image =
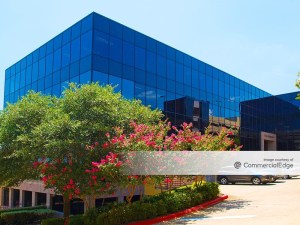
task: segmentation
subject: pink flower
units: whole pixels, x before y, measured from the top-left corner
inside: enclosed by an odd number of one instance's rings
[[[97,167],[101,166],[100,165],[100,163],[94,162],[92,162],[92,166]]]
[[[171,183],[173,181],[169,178],[167,178],[163,181],[166,183]]]

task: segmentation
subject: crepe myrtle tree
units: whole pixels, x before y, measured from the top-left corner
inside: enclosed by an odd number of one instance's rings
[[[169,188],[172,189],[173,181],[176,176],[150,176],[131,174],[122,173],[128,168],[130,161],[123,157],[139,151],[151,151],[155,153],[158,153],[162,151],[212,151],[235,151],[240,150],[242,146],[238,146],[234,141],[234,130],[223,128],[216,134],[210,134],[208,128],[204,134],[192,130],[192,124],[182,123],[180,130],[174,126],[171,126],[171,122],[161,121],[159,123],[154,125],[138,124],[135,122],[131,122],[130,125],[132,132],[128,133],[124,133],[124,129],[118,127],[114,128],[114,136],[109,133],[106,134],[107,140],[102,146],[97,146],[102,149],[102,151],[107,152],[117,158],[119,163],[119,168],[125,167],[122,169],[118,169],[118,173],[113,173],[114,177],[109,179],[110,173],[106,173],[105,179],[114,180],[119,182],[118,185],[127,188],[128,191],[127,202],[130,203],[137,187],[148,182],[152,179],[159,185],[162,186],[162,183],[167,183]],[[93,174],[95,181],[100,182],[103,180],[103,165],[109,161],[102,159],[100,161],[91,163],[94,167],[94,169],[89,171]],[[162,171],[165,164],[160,164],[159,154],[154,154],[152,159],[151,156],[145,160],[151,160],[151,162],[153,167],[160,167]],[[194,184],[197,186],[201,185],[201,178],[199,181],[198,177],[194,177]]]
[[[140,101],[124,99],[120,93],[115,93],[113,87],[109,86],[102,87],[97,83],[80,85],[72,84],[63,92],[61,97],[57,98],[32,92],[28,94],[15,104],[9,105],[0,115],[0,145],[1,149],[0,158],[0,165],[2,173],[0,179],[1,185],[14,185],[28,179],[41,178],[48,188],[52,188],[58,193],[62,194],[64,198],[64,213],[67,218],[70,213],[70,198],[77,196],[83,197],[94,194],[95,190],[87,185],[91,179],[91,175],[85,171],[96,158],[105,157],[106,153],[100,148],[90,148],[98,142],[100,147],[107,139],[105,134],[112,131],[112,127],[121,127],[125,133],[130,131],[130,121],[147,124],[155,124],[163,117],[161,112],[142,105]]]

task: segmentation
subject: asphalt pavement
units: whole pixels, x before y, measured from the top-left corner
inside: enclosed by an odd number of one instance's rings
[[[221,185],[220,188],[222,193],[229,195],[229,198],[223,202],[204,210],[173,220],[161,223],[158,225],[193,225],[191,224],[212,225],[218,224],[225,225],[288,225],[300,225],[300,176],[287,180],[278,180],[274,183],[263,185],[244,184],[226,185]]]

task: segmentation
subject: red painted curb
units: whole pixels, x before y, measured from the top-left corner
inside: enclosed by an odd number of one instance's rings
[[[228,198],[228,195],[224,195],[215,199],[190,208],[174,213],[163,216],[162,216],[147,220],[134,222],[127,225],[150,225],[177,218],[196,211],[201,210],[218,203]]]

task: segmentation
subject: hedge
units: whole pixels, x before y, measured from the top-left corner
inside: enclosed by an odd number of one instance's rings
[[[0,216],[0,225],[19,225],[28,224],[45,219],[50,217],[54,217],[55,211],[48,209],[36,209],[30,210],[26,209],[24,210],[17,210],[2,212]]]
[[[70,225],[116,225],[127,224],[136,221],[144,220],[172,213],[198,205],[209,200],[214,199],[219,195],[219,185],[216,183],[207,182],[198,187],[189,187],[177,189],[170,192],[167,191],[155,196],[145,196],[142,201],[134,202],[130,205],[123,203],[118,204],[114,203],[109,205],[105,208],[94,208],[89,210],[82,216],[71,217]],[[63,225],[64,220],[62,218],[58,219],[48,219],[42,221],[42,225]]]
[[[0,215],[3,213],[10,212],[15,211],[13,212],[17,211],[30,210],[40,209],[44,209],[48,208],[44,205],[40,205],[42,206],[27,207],[13,208],[12,208],[0,210]]]

